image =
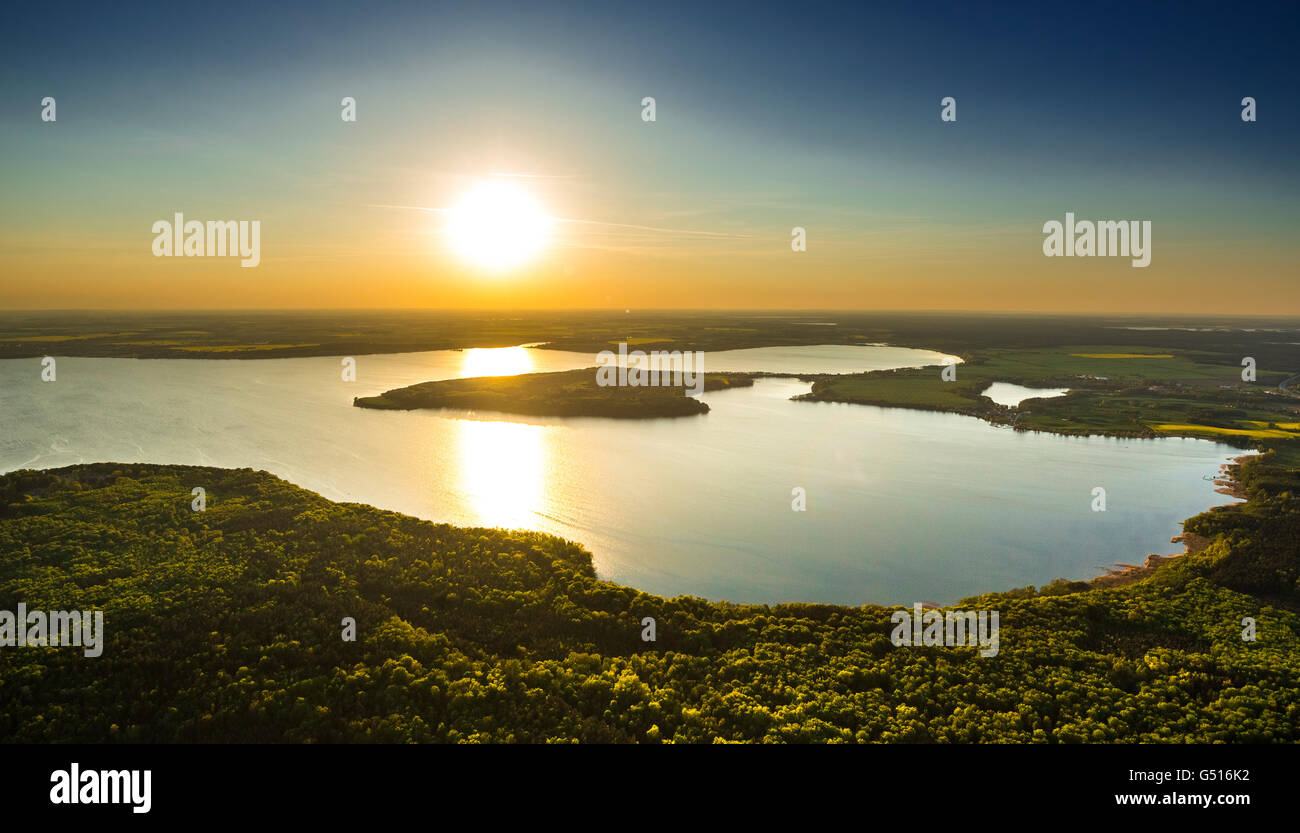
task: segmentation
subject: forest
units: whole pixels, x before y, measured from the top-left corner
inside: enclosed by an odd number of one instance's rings
[[[598,367],[577,370],[501,376],[449,379],[422,383],[388,391],[376,396],[354,398],[353,406],[384,410],[443,409],[480,410],[534,416],[592,416],[629,419],[686,416],[708,413],[709,405],[688,394],[688,389],[681,385],[662,387],[603,385],[598,384]],[[703,374],[702,390],[706,392],[753,385],[752,374]]]
[[[144,464],[90,464],[49,471],[19,471],[0,477],[0,608],[104,610],[105,649],[97,658],[73,648],[0,648],[0,740],[8,742],[358,742],[869,743],[1295,742],[1300,736],[1300,473],[1269,452],[1238,465],[1237,478],[1249,502],[1212,509],[1185,524],[1206,546],[1121,587],[1062,581],[962,600],[961,607],[1000,610],[1001,651],[981,659],[974,648],[896,647],[890,642],[890,608],[809,604],[737,605],[688,597],[664,599],[597,579],[590,554],[576,544],[537,532],[453,528],[357,504],[334,503],[263,472]],[[207,510],[191,511],[190,489],[207,489]],[[655,642],[642,640],[644,617],[656,619]],[[1255,640],[1242,639],[1245,618],[1254,619]],[[346,617],[356,621],[355,641],[344,640]]]

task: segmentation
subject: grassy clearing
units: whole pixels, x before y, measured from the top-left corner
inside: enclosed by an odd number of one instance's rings
[[[1068,348],[989,351],[972,360],[962,370],[970,370],[991,381],[1010,381],[1029,380],[1036,383],[1059,382],[1061,386],[1077,386],[1080,379],[1136,383],[1151,380],[1164,380],[1241,382],[1239,357],[1231,359],[1208,354],[1138,354],[1125,347],[1103,347],[1081,350],[1077,347]]]

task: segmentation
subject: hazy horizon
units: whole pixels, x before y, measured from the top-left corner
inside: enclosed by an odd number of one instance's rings
[[[737,315],[787,313],[791,315],[920,315],[986,317],[1045,317],[1102,320],[1112,319],[1159,320],[1258,320],[1300,321],[1300,313],[1274,313],[1159,312],[983,309],[863,308],[736,307],[626,308],[603,306],[577,307],[422,307],[342,306],[334,307],[89,307],[6,308],[0,311],[0,316],[26,314],[178,314],[267,313],[271,314],[310,313],[336,314],[345,313],[419,313],[468,314],[489,312],[505,315],[513,313],[546,314],[617,312],[643,314],[687,315],[692,313]]]

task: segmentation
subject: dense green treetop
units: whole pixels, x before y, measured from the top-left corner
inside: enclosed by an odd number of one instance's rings
[[[1000,610],[1000,653],[981,659],[973,648],[894,647],[888,608],[806,604],[736,605],[687,597],[665,599],[596,579],[589,553],[572,543],[541,533],[448,527],[357,504],[337,504],[261,472],[176,466],[96,464],[0,477],[0,609],[103,609],[107,639],[102,657],[85,657],[78,648],[0,648],[0,740],[20,741],[888,742],[1294,742],[1300,735],[1300,476],[1270,455],[1245,465],[1240,476],[1251,502],[1215,509],[1187,523],[1210,544],[1133,584],[1105,589],[1067,583],[976,597],[959,606]],[[207,511],[190,511],[191,487],[207,489]],[[656,642],[642,642],[642,617],[656,618]],[[1243,617],[1257,620],[1257,641],[1241,639]],[[356,642],[341,639],[343,618],[357,620]]]

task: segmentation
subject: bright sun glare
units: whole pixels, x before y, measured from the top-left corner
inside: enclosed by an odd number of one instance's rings
[[[494,271],[514,268],[536,256],[546,242],[550,229],[550,220],[530,194],[511,183],[491,181],[476,185],[450,210],[446,230],[451,248],[460,256],[474,265]]]

